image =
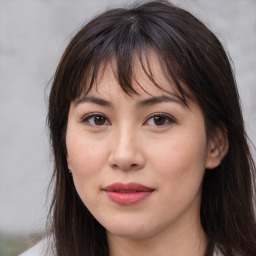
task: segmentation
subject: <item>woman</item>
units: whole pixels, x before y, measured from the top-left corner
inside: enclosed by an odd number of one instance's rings
[[[217,38],[197,19],[189,13],[165,1],[155,1],[139,5],[131,9],[114,9],[101,14],[86,25],[76,34],[65,51],[57,69],[50,94],[48,119],[55,162],[55,171],[53,176],[54,192],[50,216],[51,228],[49,241],[45,240],[53,255],[62,256],[75,255],[98,256],[153,255],[228,256],[237,255],[256,256],[256,231],[253,207],[254,179],[255,168],[247,143],[236,85],[227,55]],[[39,253],[36,247],[32,255]]]

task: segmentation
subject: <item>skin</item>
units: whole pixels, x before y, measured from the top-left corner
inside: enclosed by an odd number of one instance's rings
[[[68,119],[66,138],[68,166],[72,173],[76,189],[83,202],[98,221],[106,228],[111,256],[140,255],[179,256],[192,255],[197,256],[204,255],[206,240],[200,221],[200,210],[202,179],[206,168],[214,168],[221,162],[221,155],[216,140],[207,141],[204,119],[200,106],[195,102],[189,102],[189,108],[169,94],[155,87],[138,65],[136,76],[144,91],[135,82],[134,87],[140,94],[132,97],[125,94],[116,80],[113,71],[113,67],[109,63],[97,84],[97,91],[94,87],[83,99],[71,103]],[[135,182],[154,189],[153,193],[145,199],[133,205],[123,206],[111,201],[103,189],[107,186],[116,182],[124,183]],[[156,57],[151,55],[151,69],[157,82],[172,94],[176,93],[170,82],[164,75]],[[162,96],[167,96],[173,99],[143,104],[143,100]],[[106,101],[104,105],[94,98]],[[96,119],[95,114],[100,120]]]

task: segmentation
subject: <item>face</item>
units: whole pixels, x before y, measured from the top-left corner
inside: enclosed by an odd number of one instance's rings
[[[106,228],[108,234],[131,238],[144,238],[154,236],[163,232],[171,232],[181,227],[186,228],[200,222],[199,217],[201,194],[201,185],[205,169],[211,165],[211,159],[209,145],[206,137],[204,119],[200,107],[194,102],[189,102],[190,108],[188,108],[177,98],[171,83],[163,74],[156,58],[152,58],[152,68],[156,82],[171,93],[164,92],[155,87],[139,67],[136,76],[143,90],[137,84],[133,85],[140,94],[132,97],[124,93],[117,81],[109,64],[97,84],[97,89],[92,89],[86,96],[71,104],[68,119],[66,138],[68,166],[72,173],[75,186],[78,193],[83,202],[96,219]]]

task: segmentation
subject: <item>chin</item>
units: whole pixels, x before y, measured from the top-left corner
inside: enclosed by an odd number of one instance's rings
[[[135,222],[120,223],[116,223],[113,225],[109,225],[105,226],[107,233],[108,233],[114,236],[131,239],[143,239],[148,238],[153,236],[159,232],[159,227],[150,227],[148,224],[144,223],[140,223],[135,221]]]
[[[144,230],[144,231],[137,232],[133,230],[107,230],[107,233],[117,237],[124,238],[128,239],[133,240],[145,239],[151,237],[152,235]]]

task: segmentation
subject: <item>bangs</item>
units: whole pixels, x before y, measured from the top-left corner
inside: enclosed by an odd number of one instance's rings
[[[101,59],[98,60],[97,64],[91,62],[91,67],[85,71],[80,83],[76,86],[77,90],[72,100],[78,100],[83,97],[91,91],[91,89],[98,90],[98,84],[106,72],[107,66],[112,71],[117,82],[124,92],[131,97],[135,95],[140,95],[139,91],[143,91],[152,96],[147,90],[145,85],[140,82],[140,77],[144,75],[139,72],[143,72],[150,82],[151,85],[168,94],[175,96],[188,107],[188,99],[192,98],[186,87],[182,85],[175,75],[171,76],[170,73],[173,71],[167,70],[166,65],[162,59],[150,48],[144,48],[143,51],[134,51],[126,52],[127,58],[117,53],[113,56],[105,56]],[[160,66],[161,72],[169,82],[170,88],[163,87],[160,81],[156,82],[156,78],[159,74],[152,69],[152,65],[156,66],[156,65]],[[152,55],[157,56],[153,59],[157,63],[152,63],[151,59]],[[130,61],[124,61],[128,59]]]
[[[112,68],[118,83],[124,92],[131,96],[139,93],[134,86],[136,83],[144,92],[145,90],[136,78],[138,63],[149,80],[158,88],[169,94],[171,92],[161,87],[161,84],[156,82],[151,66],[150,56],[153,52],[158,58],[158,62],[161,66],[162,72],[170,82],[170,89],[174,89],[181,101],[188,107],[188,99],[192,99],[192,94],[188,88],[184,70],[181,64],[184,66],[184,54],[185,50],[178,41],[177,35],[173,32],[171,27],[161,28],[161,20],[157,17],[152,16],[150,22],[144,17],[138,13],[138,10],[128,11],[121,9],[109,11],[110,20],[108,20],[108,15],[105,15],[104,21],[100,22],[101,16],[86,25],[74,38],[67,49],[66,57],[73,56],[67,62],[67,70],[69,74],[64,82],[67,99],[71,102],[85,95],[93,88],[97,88],[97,81],[103,74],[108,63],[113,67],[113,63],[116,68]],[[114,17],[113,12],[117,12],[116,19]],[[170,29],[169,33],[166,29]]]

